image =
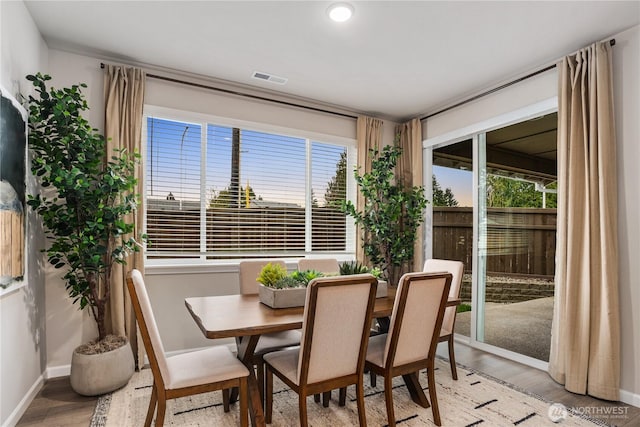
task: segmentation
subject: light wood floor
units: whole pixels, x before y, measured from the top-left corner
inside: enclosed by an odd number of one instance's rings
[[[545,372],[516,363],[488,353],[461,345],[456,345],[456,360],[460,363],[556,402],[561,403],[568,407],[584,408],[592,413],[607,407],[622,407],[626,413],[622,418],[608,419],[604,416],[598,417],[613,425],[623,427],[640,426],[640,408],[600,400],[585,396],[572,394],[556,383]],[[53,427],[57,426],[72,427],[88,426],[96,403],[98,399],[79,396],[71,390],[67,377],[47,381],[45,385],[17,425],[21,427],[26,426],[42,426]]]

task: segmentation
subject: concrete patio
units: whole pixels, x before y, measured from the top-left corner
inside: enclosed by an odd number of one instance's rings
[[[547,362],[549,358],[551,327],[553,312],[553,297],[547,297],[509,304],[487,303],[485,307],[485,343],[529,356]],[[457,314],[455,332],[469,337],[470,331],[471,311]]]

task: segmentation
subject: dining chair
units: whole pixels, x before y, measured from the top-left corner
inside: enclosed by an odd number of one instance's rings
[[[452,277],[451,273],[420,273],[408,273],[402,276],[397,290],[388,333],[370,337],[367,353],[365,367],[384,378],[385,399],[389,426],[395,426],[395,421],[392,391],[392,379],[397,376],[415,375],[417,380],[417,375],[421,369],[427,368],[428,388],[435,425],[441,426],[434,376],[434,359]]]
[[[127,285],[153,375],[153,384],[151,397],[145,421],[145,427],[150,426],[155,412],[155,426],[163,426],[167,400],[218,390],[222,390],[224,398],[224,411],[229,412],[228,397],[230,388],[235,387],[239,388],[239,411],[240,425],[244,427],[248,426],[248,370],[242,362],[236,358],[226,346],[217,346],[202,350],[166,357],[143,278],[140,272],[134,268],[127,278]]]
[[[300,426],[307,427],[307,396],[329,392],[334,389],[356,384],[357,403],[360,426],[366,426],[363,383],[363,375],[366,350],[375,299],[377,280],[371,274],[319,278],[312,280],[307,288],[303,320],[301,347],[269,353],[264,356],[266,367],[266,394],[265,421],[271,424],[273,407],[273,374],[277,375],[284,383],[298,394]]]
[[[338,275],[340,271],[340,267],[337,259],[333,258],[303,258],[298,261],[298,271],[314,270],[325,274],[329,274]]]
[[[437,259],[430,259],[425,261],[423,272],[448,272],[452,274],[452,280],[448,298],[450,301],[459,299],[461,289],[461,285],[463,276],[464,264],[460,261]],[[449,358],[452,377],[454,380],[458,380],[454,351],[454,340],[455,324],[457,309],[457,305],[453,306],[446,307],[439,337],[439,342],[447,342],[448,346]]]
[[[262,334],[259,339],[255,349],[252,364],[256,366],[256,376],[260,393],[261,399],[264,399],[264,363],[263,356],[271,351],[280,350],[287,347],[296,346],[300,344],[301,332],[297,330],[286,331]],[[258,293],[258,284],[257,279],[263,267],[269,263],[286,267],[285,263],[280,260],[254,260],[250,261],[240,261],[239,266],[240,293],[243,295],[254,295]]]

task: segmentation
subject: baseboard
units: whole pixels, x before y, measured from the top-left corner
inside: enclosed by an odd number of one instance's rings
[[[47,368],[45,372],[45,379],[49,379],[67,376],[71,375],[70,374],[70,363],[69,365],[65,365],[48,367]]]
[[[42,388],[44,384],[45,379],[43,375],[40,375],[13,411],[5,421],[2,425],[2,427],[12,427],[16,425],[24,414],[32,402],[35,398],[37,394]]]
[[[640,408],[640,394],[634,393],[624,390],[620,389],[620,401],[627,404]]]

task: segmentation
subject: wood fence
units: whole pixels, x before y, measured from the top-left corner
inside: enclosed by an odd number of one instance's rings
[[[222,208],[206,209],[206,252],[213,253],[209,258],[218,258],[214,253],[219,252],[221,258],[228,257],[229,253],[246,252],[305,252],[305,208],[283,208],[269,208],[230,209]],[[149,209],[147,213],[147,234],[151,243],[150,250],[153,258],[167,257],[163,252],[173,254],[177,253],[185,255],[200,253],[201,214],[199,210]],[[334,209],[315,206],[312,210],[312,251],[338,251],[345,250],[346,244],[346,215]]]
[[[486,224],[487,230],[486,249],[480,251],[487,259],[487,272],[547,276],[553,276],[555,268],[556,226],[556,209],[489,208]],[[206,252],[216,254],[210,258],[224,258],[235,252],[305,252],[305,208],[294,208],[206,209]],[[151,244],[150,249],[151,257],[167,257],[176,254],[199,256],[201,249],[201,218],[199,210],[150,209],[147,213],[147,232]],[[473,221],[472,208],[433,207],[433,257],[438,258],[462,260],[465,264],[465,271],[472,271]],[[315,206],[312,212],[312,250],[317,251],[340,251],[345,249],[345,236],[346,232],[345,215],[334,209]]]
[[[485,248],[480,250],[480,255],[486,255],[487,273],[502,273],[544,276],[553,276],[555,271],[556,225],[556,209],[516,208],[489,208],[486,222],[487,236]],[[465,263],[465,271],[472,271],[473,221],[472,208],[433,207],[433,257],[438,258],[459,260]]]

